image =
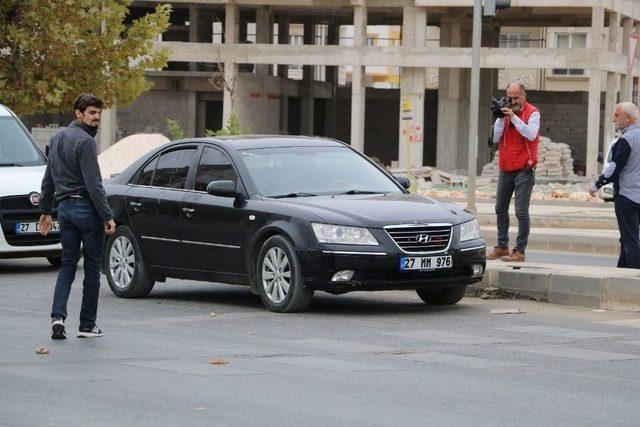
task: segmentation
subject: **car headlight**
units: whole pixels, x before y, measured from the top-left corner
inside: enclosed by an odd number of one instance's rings
[[[477,222],[474,218],[474,220],[464,223],[460,225],[460,241],[462,242],[466,241],[480,238],[480,230]]]
[[[375,238],[368,229],[365,228],[316,223],[311,223],[313,230],[317,238],[320,243],[342,244],[361,245],[377,245],[379,244]]]

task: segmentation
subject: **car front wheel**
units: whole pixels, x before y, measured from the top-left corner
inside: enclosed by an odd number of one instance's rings
[[[457,303],[464,297],[467,287],[465,284],[460,286],[452,287],[435,290],[425,289],[417,289],[416,291],[419,297],[426,303],[432,305],[452,305]]]
[[[282,236],[273,236],[266,240],[259,252],[256,269],[259,292],[264,305],[273,312],[297,312],[306,310],[311,303],[313,296],[313,289],[304,288],[301,267],[293,245],[289,240]]]
[[[49,256],[51,257],[47,257],[47,259],[50,264],[55,267],[60,267],[62,263],[62,259],[61,257],[53,256]]]
[[[147,272],[140,248],[133,234],[129,228],[125,226],[121,226],[116,229],[114,234],[108,238],[105,253],[105,271],[109,285],[114,294],[123,298],[136,298],[146,296],[152,289],[155,283],[150,278]]]

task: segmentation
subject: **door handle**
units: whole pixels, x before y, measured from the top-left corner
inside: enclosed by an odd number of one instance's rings
[[[141,206],[142,206],[142,203],[138,202],[131,201],[130,203],[129,203],[131,207],[132,207],[134,211],[138,212],[139,211]]]
[[[195,209],[191,208],[183,207],[182,210],[186,215],[188,217],[192,217],[195,212]]]

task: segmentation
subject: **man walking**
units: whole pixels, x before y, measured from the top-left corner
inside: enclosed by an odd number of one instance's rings
[[[508,262],[524,261],[530,228],[529,205],[533,187],[535,182],[535,169],[538,159],[538,148],[540,121],[540,112],[536,107],[526,101],[526,91],[524,85],[516,83],[509,86],[507,90],[507,96],[510,100],[510,107],[506,107],[501,110],[504,117],[496,119],[493,128],[492,144],[499,144],[499,164],[500,170],[497,188],[495,211],[497,216],[498,244],[486,257],[490,260],[501,259]],[[518,223],[518,232],[515,246],[510,253],[509,248],[509,205],[515,191],[515,212]]]
[[[54,293],[51,315],[53,339],[66,339],[65,322],[67,315],[67,303],[80,255],[80,243],[84,260],[83,294],[78,337],[102,337],[102,332],[96,325],[98,298],[100,283],[100,265],[103,253],[105,234],[110,235],[115,231],[115,225],[102,183],[97,157],[97,145],[94,139],[97,132],[103,101],[90,94],[81,94],[74,103],[75,120],[65,129],[51,137],[49,155],[45,174],[42,183],[40,204],[42,212],[39,223],[40,233],[46,235],[51,231],[54,199],[58,202],[58,212],[62,250],[62,263],[58,275]]]
[[[639,111],[637,106],[630,102],[623,102],[616,106],[613,118],[616,130],[621,131],[622,135],[611,148],[612,158],[598,180],[591,185],[590,192],[592,196],[604,185],[613,182],[615,211],[620,233],[621,250],[617,266],[621,268],[640,268],[640,239],[639,235],[640,215],[640,127],[638,123]]]

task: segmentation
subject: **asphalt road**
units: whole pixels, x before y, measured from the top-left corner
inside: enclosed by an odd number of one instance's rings
[[[380,426],[453,425],[490,426],[637,425],[640,411],[640,315],[628,312],[602,312],[527,301],[465,299],[454,307],[428,307],[412,292],[357,293],[339,296],[318,293],[309,313],[281,315],[267,312],[247,288],[170,280],[157,286],[147,299],[119,300],[103,284],[98,321],[106,335],[98,339],[78,339],[72,334],[77,325],[81,287],[72,290],[68,320],[69,340],[53,343],[49,338],[49,308],[55,271],[40,260],[0,261],[0,426],[259,425],[347,425]],[[493,309],[522,309],[524,314],[492,314]],[[44,344],[50,349],[50,355],[37,355],[34,350]],[[220,365],[209,364],[217,358],[229,363]]]

